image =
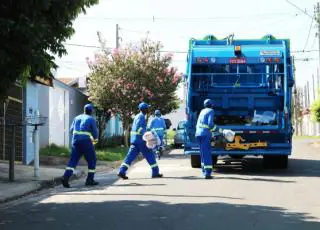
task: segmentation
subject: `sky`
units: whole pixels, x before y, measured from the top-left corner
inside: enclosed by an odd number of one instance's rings
[[[318,50],[318,40],[316,36],[317,28],[314,20],[284,0],[232,0],[224,1],[202,0],[195,1],[187,0],[100,0],[99,4],[88,9],[86,15],[81,14],[74,22],[75,34],[66,43],[68,54],[60,59],[55,59],[59,67],[56,73],[56,77],[78,77],[83,80],[89,72],[86,62],[86,57],[93,58],[98,49],[93,47],[73,46],[69,44],[89,46],[99,46],[97,31],[101,32],[109,47],[116,47],[116,24],[119,24],[120,30],[121,44],[138,41],[148,35],[151,39],[159,41],[164,45],[163,50],[174,52],[173,65],[177,67],[179,71],[185,72],[186,64],[186,53],[175,53],[175,51],[187,51],[189,38],[202,38],[208,34],[212,34],[221,39],[233,33],[236,39],[259,39],[267,34],[271,34],[277,38],[287,38],[291,40],[291,51]],[[298,85],[305,85],[307,80],[312,84],[312,74],[316,75],[319,64],[319,52],[293,52],[296,59],[296,80]],[[314,6],[317,1],[307,0],[290,0],[290,2],[298,6],[310,15],[314,15]],[[301,61],[306,58],[310,58],[310,61]]]

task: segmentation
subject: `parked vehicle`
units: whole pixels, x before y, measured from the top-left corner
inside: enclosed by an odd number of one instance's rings
[[[177,148],[182,147],[183,143],[184,145],[185,133],[185,121],[180,121],[178,124],[177,128],[173,130],[176,132],[174,138],[174,146]]]

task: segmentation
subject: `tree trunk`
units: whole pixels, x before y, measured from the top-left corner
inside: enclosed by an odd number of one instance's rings
[[[125,138],[124,136],[125,147],[127,147],[128,149],[129,145],[130,131],[130,126],[127,124],[124,125],[125,129]]]

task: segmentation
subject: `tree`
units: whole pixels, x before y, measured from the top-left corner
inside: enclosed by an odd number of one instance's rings
[[[17,0],[15,1],[2,1],[0,5],[0,69],[1,73],[0,84],[0,94],[4,94],[6,89],[17,80],[24,80],[28,77],[37,75],[43,77],[49,76],[50,70],[57,67],[54,61],[54,55],[62,56],[67,53],[63,44],[74,32],[72,25],[73,21],[81,12],[85,12],[85,8],[97,4],[99,0]]]
[[[312,119],[315,121],[320,123],[320,99],[317,99],[316,102],[315,100],[311,106]],[[320,89],[319,92],[319,97],[317,98],[320,98]]]
[[[150,103],[153,109],[161,109],[162,113],[166,114],[178,108],[179,104],[176,92],[178,86],[182,78],[182,74],[178,73],[176,68],[170,66],[172,59],[172,54],[161,55],[160,49],[163,47],[159,42],[154,42],[148,39],[144,39],[137,45],[130,44],[122,49],[116,49],[111,52],[104,52],[95,56],[95,60],[88,62],[91,71],[88,77],[88,86],[89,100],[101,108],[110,109],[114,114],[118,114],[122,121],[125,130],[126,137],[128,135],[133,115],[137,113],[137,106],[142,101]]]

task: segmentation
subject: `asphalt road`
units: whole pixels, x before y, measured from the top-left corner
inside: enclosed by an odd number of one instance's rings
[[[70,230],[109,229],[156,230],[160,229],[171,230],[204,230],[208,229],[247,230],[320,230],[320,150],[309,147],[307,141],[296,141],[294,145],[294,153],[290,160],[289,170],[267,171],[262,168],[260,159],[249,159],[247,165],[218,166],[214,180],[205,180],[200,177],[200,170],[190,168],[189,158],[182,155],[182,150],[175,150],[168,156],[159,161],[160,167],[166,178],[158,179],[151,179],[149,169],[145,161],[137,163],[131,170],[129,174],[130,180],[118,180],[114,174],[100,174],[96,177],[102,185],[94,189],[85,188],[82,181],[73,183],[73,188],[69,190],[58,187],[0,206],[0,230],[7,230],[12,229],[41,230],[66,229]]]

